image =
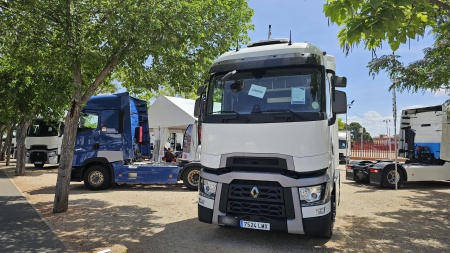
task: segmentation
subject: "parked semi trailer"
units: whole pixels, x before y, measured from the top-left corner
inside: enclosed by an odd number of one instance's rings
[[[386,162],[375,164],[370,170],[370,182],[388,188],[395,188],[395,184],[401,186],[403,182],[422,181],[450,180],[450,100],[440,105],[403,110],[401,117],[401,127],[399,149],[399,155],[407,159],[405,164],[398,164],[396,174],[395,164],[391,162]]]
[[[127,93],[119,93],[121,94],[93,96],[82,110],[78,126],[71,177],[72,181],[84,181],[85,186],[91,190],[100,190],[109,188],[115,184],[175,184],[182,179],[188,189],[197,189],[197,185],[192,185],[193,181],[188,179],[188,175],[195,167],[180,168],[176,163],[157,163],[145,162],[144,158],[150,156],[150,136],[149,131],[147,105],[146,101],[132,97]]]
[[[318,47],[310,43],[293,43],[287,39],[275,39],[252,43],[246,48],[226,53],[219,57],[210,69],[211,77],[205,89],[200,88],[196,115],[200,114],[201,126],[201,160],[202,170],[200,175],[198,209],[198,218],[202,222],[234,227],[312,235],[329,238],[332,234],[333,224],[339,199],[340,172],[336,169],[339,163],[337,114],[346,113],[346,94],[335,87],[346,87],[346,78],[336,76],[334,57],[327,54]]]

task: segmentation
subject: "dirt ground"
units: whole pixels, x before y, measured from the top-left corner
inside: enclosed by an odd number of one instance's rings
[[[181,186],[120,186],[114,189],[98,192],[88,191],[82,183],[71,183],[68,212],[55,215],[51,213],[54,196],[57,173],[57,167],[45,167],[41,169],[27,166],[27,176],[15,177],[13,168],[4,166],[0,168],[6,172],[16,185],[49,223],[55,232],[66,245],[75,252],[96,252],[109,249],[114,252],[301,252],[448,252],[450,247],[450,182],[435,182],[407,183],[399,190],[388,190],[369,185],[360,185],[345,179],[345,169],[341,164],[341,200],[334,229],[334,236],[329,240],[306,236],[243,229],[225,228],[202,223],[197,220],[197,193],[188,190]]]

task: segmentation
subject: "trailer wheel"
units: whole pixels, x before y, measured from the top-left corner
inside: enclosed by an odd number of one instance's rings
[[[198,186],[200,174],[201,167],[198,165],[190,165],[192,166],[186,165],[188,166],[183,173],[183,182],[186,187],[190,190],[196,191],[197,189],[198,191]]]
[[[105,167],[97,165],[95,165],[89,168],[88,168],[84,174],[84,183],[86,187],[87,188],[94,191],[107,189],[110,185],[111,176],[109,172]]]
[[[383,187],[393,189],[395,188],[395,168],[391,167],[384,172],[382,177],[381,184]],[[404,177],[402,172],[398,169],[397,172],[397,185],[399,188],[402,184],[404,180]]]
[[[34,167],[37,168],[43,168],[44,166],[44,164],[36,164],[35,162]]]

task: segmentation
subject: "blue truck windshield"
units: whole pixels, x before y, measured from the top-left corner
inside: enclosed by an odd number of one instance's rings
[[[257,70],[244,72],[228,73],[215,76],[210,84],[208,98],[209,96],[207,114],[212,115],[227,113],[250,114],[269,112],[279,112],[288,111],[293,113],[314,112],[323,112],[321,100],[323,77],[319,69],[309,68],[287,68],[285,69],[279,69]]]

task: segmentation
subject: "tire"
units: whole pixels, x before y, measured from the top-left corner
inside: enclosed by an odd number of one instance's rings
[[[200,165],[194,164],[196,165],[186,165],[188,166],[183,173],[182,179],[184,184],[189,190],[196,191],[198,190],[198,186],[200,173],[201,168]]]
[[[44,166],[44,164],[36,164],[35,162],[34,167],[37,168],[43,168]]]
[[[336,202],[336,198],[334,194],[334,192],[332,196],[331,210],[331,214],[330,218],[331,220],[329,224],[330,224],[330,227],[329,227],[327,232],[319,236],[326,239],[331,239],[332,235],[333,235],[333,231],[334,223],[336,215],[336,207],[337,203]]]
[[[394,179],[395,173],[395,169],[396,168],[392,167],[384,171],[381,181],[381,185],[385,188],[395,189],[395,177]],[[402,172],[399,168],[397,169],[398,179],[397,184],[398,188],[401,186],[404,180],[404,177]]]
[[[103,166],[97,165],[95,165],[90,167],[85,171],[84,176],[84,185],[90,190],[96,191],[97,190],[103,190],[109,188],[111,185],[111,176],[109,171]]]

